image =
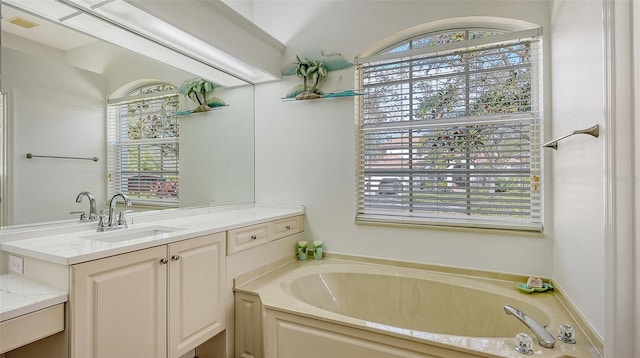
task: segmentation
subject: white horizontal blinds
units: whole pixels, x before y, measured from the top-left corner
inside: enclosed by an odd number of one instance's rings
[[[425,223],[462,226],[542,230],[541,193],[540,136],[541,130],[538,71],[540,61],[537,38],[505,40],[504,34],[500,35],[500,44],[487,41],[472,48],[464,47],[464,39],[494,36],[495,32],[458,31],[438,34],[412,40],[393,48],[390,53],[399,51],[397,57],[362,64],[359,68],[360,81],[365,94],[360,100],[358,194],[357,220]],[[459,48],[443,53],[434,51],[405,58],[400,57],[404,49],[415,53],[415,46],[435,46],[460,42]]]
[[[176,115],[178,108],[178,94],[172,93],[152,96],[132,95],[133,100],[120,99],[112,101],[109,107],[109,117],[115,119],[109,129],[110,196],[116,193],[126,193],[131,200],[139,203],[156,205],[160,204],[177,205],[179,197],[179,162],[178,123]]]

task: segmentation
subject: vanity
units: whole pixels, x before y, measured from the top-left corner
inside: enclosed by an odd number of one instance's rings
[[[3,230],[0,246],[3,261],[22,260],[22,273],[9,273],[1,276],[0,285],[5,293],[5,286],[28,282],[48,289],[55,298],[33,305],[24,301],[5,308],[4,295],[0,305],[2,334],[10,323],[13,332],[20,332],[10,343],[4,334],[0,338],[0,354],[65,329],[69,357],[113,357],[126,352],[128,356],[153,357],[182,357],[226,330],[233,331],[233,278],[241,273],[286,257],[293,258],[295,245],[303,231],[304,206],[294,207],[247,204],[161,211],[154,213],[136,213],[127,218],[129,228],[105,232],[95,232],[96,223],[56,226],[40,230]],[[52,322],[45,332],[35,332],[43,322]],[[227,348],[234,337],[226,334]],[[49,315],[34,319],[34,315]]]

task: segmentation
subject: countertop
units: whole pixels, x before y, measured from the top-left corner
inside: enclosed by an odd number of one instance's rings
[[[303,206],[281,206],[254,204],[210,207],[190,209],[174,209],[151,213],[132,214],[127,218],[129,228],[100,233],[96,232],[97,222],[89,223],[66,222],[57,224],[53,223],[0,230],[0,249],[16,255],[38,259],[56,264],[67,266],[106,257],[233,229],[304,214],[305,210]],[[63,292],[31,280],[18,274],[11,273],[0,275],[0,321],[7,320],[68,301],[68,292]],[[155,229],[159,234],[149,236],[145,236],[117,242],[108,242],[110,236],[128,233],[150,232]],[[95,238],[107,238],[101,241]]]
[[[84,224],[75,226],[83,231],[74,231],[70,227],[57,228],[61,233],[56,233],[56,228],[50,229],[51,235],[43,235],[39,232],[36,237],[30,237],[28,232],[10,232],[6,234],[0,232],[0,249],[13,254],[30,257],[62,265],[71,265],[133,251],[166,244],[195,237],[226,231],[232,229],[304,214],[304,206],[250,205],[226,207],[215,207],[179,210],[166,213],[162,211],[156,215],[132,215],[128,218],[129,228],[100,233],[95,230],[97,223],[88,226]],[[142,232],[156,231],[158,234],[113,242],[108,238],[128,233]]]
[[[30,280],[16,274],[5,274],[0,276],[0,322],[7,320],[58,304],[66,302],[68,298],[67,292],[60,291]]]

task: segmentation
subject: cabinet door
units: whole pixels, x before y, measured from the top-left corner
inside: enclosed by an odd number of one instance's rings
[[[168,312],[168,329],[169,357],[178,357],[213,337],[225,329],[224,298],[225,268],[225,233],[219,233],[198,238],[186,240],[170,244],[169,249]]]
[[[262,358],[262,338],[261,303],[260,298],[256,295],[239,292],[235,292],[235,345],[236,357],[245,358]]]
[[[162,258],[166,258],[166,246],[161,246],[71,266],[72,282],[70,305],[71,357],[111,358],[116,357],[166,357],[166,264],[161,263]]]

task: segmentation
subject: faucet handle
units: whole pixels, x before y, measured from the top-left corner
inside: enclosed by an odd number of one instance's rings
[[[575,337],[575,332],[573,328],[570,324],[566,323],[564,323],[559,325],[559,334],[558,339],[566,343],[573,344],[577,343],[576,342]]]
[[[516,344],[515,349],[518,352],[526,355],[530,355],[534,353],[533,349],[532,348],[533,341],[531,337],[525,333],[518,333],[515,337]]]
[[[133,210],[124,210],[126,211],[122,211],[119,213],[117,225],[123,228],[127,228],[128,226],[126,219],[125,214],[133,212]]]
[[[98,216],[99,220],[98,226],[97,227],[97,231],[100,232],[106,231],[110,228],[107,227],[109,226],[107,222],[106,224],[107,218],[107,216],[104,209],[102,210],[101,210]]]
[[[90,221],[87,217],[86,212],[84,211],[72,211],[71,210],[70,215],[76,214],[80,214],[80,222],[83,222]]]

